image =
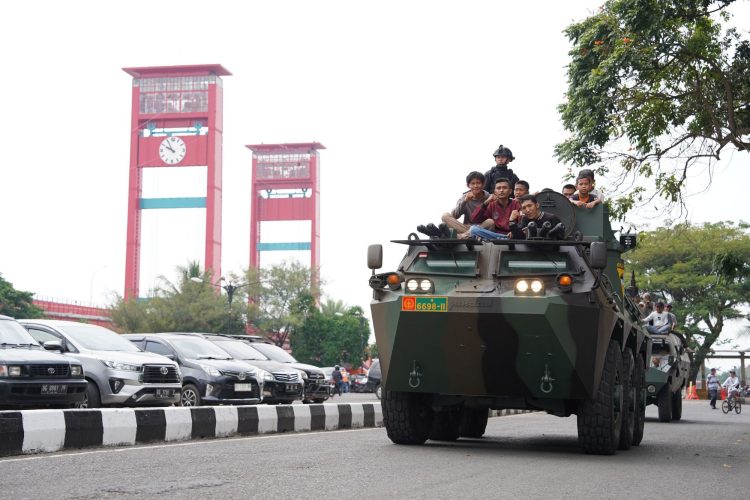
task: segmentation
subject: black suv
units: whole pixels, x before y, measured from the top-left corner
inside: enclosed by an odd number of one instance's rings
[[[182,373],[182,391],[180,399],[180,406],[199,406],[203,404],[258,404],[262,397],[262,382],[258,371],[245,363],[233,359],[225,352],[201,336],[161,333],[163,334],[124,334],[123,336],[145,351],[163,355],[177,362]]]
[[[60,342],[47,342],[44,347],[40,346],[23,327],[12,318],[0,314],[0,408],[17,408],[39,406],[74,407],[84,399],[87,385],[81,365],[73,360],[58,353],[49,352],[45,349],[60,349]]]
[[[229,335],[233,338],[244,341],[249,344],[268,358],[274,361],[287,364],[289,367],[304,371],[306,374],[304,397],[303,402],[308,403],[321,403],[330,397],[333,386],[327,379],[325,374],[321,368],[312,365],[299,362],[285,350],[258,336],[246,335]]]
[[[303,400],[305,383],[307,376],[305,372],[292,367],[288,364],[274,361],[255,349],[253,345],[247,343],[228,336],[206,334],[205,338],[211,341],[235,359],[245,362],[264,371],[263,375],[263,402],[268,404],[285,403],[291,403],[296,400]]]

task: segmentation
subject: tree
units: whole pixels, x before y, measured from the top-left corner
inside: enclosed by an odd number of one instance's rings
[[[750,319],[743,311],[750,303],[750,237],[747,224],[722,222],[697,226],[684,223],[672,228],[660,228],[654,231],[640,234],[637,249],[626,255],[637,275],[640,289],[652,292],[673,303],[673,307],[680,326],[679,330],[685,334],[689,347],[694,350],[691,366],[691,380],[695,380],[699,368],[714,345],[722,342],[720,338],[727,321],[741,318]]]
[[[613,204],[613,213],[619,216],[640,202],[650,201],[656,194],[671,203],[681,202],[688,175],[697,165],[713,165],[727,148],[750,152],[750,44],[733,28],[725,29],[720,22],[731,19],[727,8],[734,0],[607,0],[596,14],[568,26],[565,31],[573,46],[569,53],[568,84],[565,101],[559,108],[564,126],[572,135],[556,147],[555,153],[560,160],[573,166],[595,166],[601,174],[615,169],[615,193],[621,195]],[[638,180],[645,180],[656,188],[652,193]]]
[[[43,316],[43,310],[33,304],[33,293],[18,290],[0,274],[0,314],[10,316],[16,318],[38,318]]]
[[[296,329],[301,326],[309,312],[314,309],[319,290],[315,289],[314,276],[310,269],[294,260],[290,263],[284,262],[266,269],[249,269],[244,276],[249,285],[247,293],[251,299],[248,308],[248,320],[254,328],[259,330],[278,346],[283,346],[293,335]]]
[[[296,358],[301,361],[324,366],[350,363],[354,366],[360,366],[362,361],[366,356],[366,352],[370,331],[367,321],[362,314],[361,308],[355,306],[347,309],[343,312],[312,309],[301,326],[291,338],[291,345]]]
[[[177,266],[178,279],[175,283],[161,276],[163,284],[156,289],[153,297],[126,301],[119,296],[112,308],[112,321],[118,328],[128,332],[157,332],[161,331],[204,332],[209,333],[244,332],[245,320],[243,314],[244,305],[240,301],[234,302],[229,309],[227,298],[216,292],[221,283],[213,283],[209,274],[202,272],[198,263],[191,262],[186,266]],[[202,282],[195,282],[191,278],[199,278]]]

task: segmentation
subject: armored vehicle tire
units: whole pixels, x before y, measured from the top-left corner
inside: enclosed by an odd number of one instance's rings
[[[659,394],[657,398],[658,413],[659,421],[667,423],[672,421],[672,398],[667,386],[665,386]]]
[[[672,394],[672,402],[671,400],[672,408],[672,420],[677,421],[681,420],[682,408],[682,397],[681,390],[679,390]]]
[[[622,354],[623,362],[623,400],[622,425],[618,449],[623,450],[627,450],[631,448],[633,442],[636,407],[636,381],[634,375],[634,359],[631,347],[626,347]]]
[[[453,409],[434,413],[433,418],[432,429],[428,439],[442,441],[454,441],[458,439],[460,434],[459,431],[463,413],[459,410]]]
[[[646,401],[647,397],[645,383],[645,368],[643,359],[639,356],[635,357],[634,372],[634,381],[636,388],[636,406],[632,445],[637,446],[641,443],[644,433]]]
[[[388,437],[396,444],[423,444],[428,438],[432,430],[433,413],[429,395],[420,393],[406,393],[386,390],[383,394],[382,405],[384,424],[386,428]]]
[[[461,422],[459,432],[460,437],[475,438],[480,438],[484,435],[488,421],[489,411],[487,408],[464,408],[462,412]]]
[[[623,375],[622,356],[618,345],[615,341],[611,340],[608,347],[599,388],[593,399],[582,401],[578,409],[577,422],[579,443],[584,452],[592,454],[614,454],[619,444],[622,424],[623,402]]]

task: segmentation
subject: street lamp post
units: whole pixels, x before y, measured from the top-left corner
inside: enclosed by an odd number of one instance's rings
[[[226,280],[224,277],[220,277],[216,283],[209,282],[199,277],[191,277],[190,280],[197,283],[209,284],[216,287],[222,288],[226,292],[228,301],[228,311],[229,319],[227,327],[230,328],[231,318],[231,308],[235,292],[239,289],[248,286],[261,283],[260,281],[251,283],[242,283],[236,284]],[[219,284],[223,282],[225,283],[223,285]]]

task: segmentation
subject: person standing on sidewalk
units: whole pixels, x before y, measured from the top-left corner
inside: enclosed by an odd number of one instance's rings
[[[716,374],[716,369],[711,367],[710,373],[707,378],[707,386],[710,397],[710,407],[717,410],[716,403],[717,398],[720,387],[720,382],[718,377]]]
[[[336,365],[332,373],[332,379],[334,383],[334,393],[331,397],[332,399],[334,394],[338,393],[339,396],[342,396],[342,380],[343,378],[338,365]]]

